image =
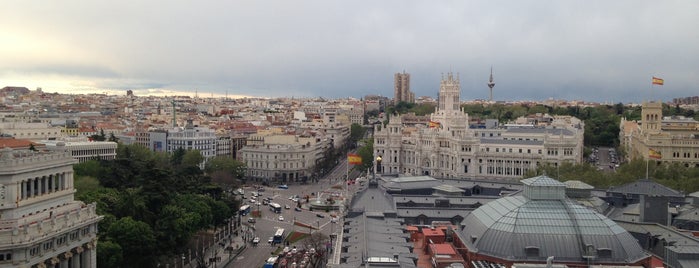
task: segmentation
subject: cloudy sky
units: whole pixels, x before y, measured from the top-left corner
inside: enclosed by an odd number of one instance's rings
[[[67,93],[106,92],[121,94],[131,88],[138,95],[183,92],[205,96],[223,94],[267,97],[288,96],[360,97],[371,93],[393,97],[393,74],[404,70],[411,74],[411,88],[417,96],[437,96],[441,74],[449,72],[459,73],[463,100],[488,99],[487,79],[492,65],[496,82],[494,100],[543,100],[548,98],[626,103],[654,99],[668,101],[673,98],[699,95],[699,1],[378,1],[374,0],[332,1],[114,1],[72,0],[62,1],[6,0],[0,2],[0,86],[42,87],[44,91]],[[651,86],[651,76],[665,78],[665,86]]]

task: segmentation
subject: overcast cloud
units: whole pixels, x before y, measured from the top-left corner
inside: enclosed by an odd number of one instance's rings
[[[670,100],[675,97],[696,96],[699,73],[699,1],[324,1],[12,1],[0,1],[0,85],[41,87],[48,92],[111,92],[121,94],[128,88],[139,94],[177,91],[266,97],[360,97],[370,93],[393,97],[393,74],[404,70],[411,74],[411,87],[417,96],[437,96],[441,74],[451,71],[460,75],[463,100],[488,99],[487,79],[492,65],[496,82],[494,100],[542,100],[548,98],[626,103],[654,99]],[[665,86],[651,87],[651,76],[665,78]]]

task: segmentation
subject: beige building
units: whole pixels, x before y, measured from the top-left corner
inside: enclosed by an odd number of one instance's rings
[[[310,177],[315,170],[317,164],[324,156],[325,151],[331,146],[331,140],[318,138],[313,136],[287,135],[280,134],[258,134],[248,137],[247,144],[240,151],[241,161],[246,164],[247,172],[247,177],[259,180],[266,180],[297,181],[305,177]]]
[[[642,117],[640,121],[628,121],[622,118],[620,125],[620,145],[627,153],[627,159],[649,159],[649,153],[651,149],[660,153],[662,157],[656,161],[669,162],[676,162],[683,163],[688,167],[699,167],[699,122],[693,119],[681,116],[669,117],[662,116],[662,102],[644,102],[642,105]]]
[[[374,132],[374,156],[382,156],[381,173],[390,174],[427,175],[439,178],[519,179],[529,170],[546,163],[557,165],[564,162],[582,163],[584,127],[580,120],[563,117],[553,121],[548,126],[481,129],[468,128],[469,115],[460,109],[460,83],[457,77],[450,73],[441,80],[438,109],[430,116],[428,124],[419,124],[411,125],[404,123],[404,116],[392,114],[387,125],[376,125]]]
[[[83,203],[74,199],[73,177],[74,175],[72,165],[78,161],[69,154],[61,152],[44,152],[40,153],[4,148],[0,152],[0,267],[72,267],[96,267],[97,224],[103,217],[96,214],[96,205]]]

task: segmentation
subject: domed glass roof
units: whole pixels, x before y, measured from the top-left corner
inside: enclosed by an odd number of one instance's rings
[[[635,238],[614,222],[604,216],[565,198],[565,184],[545,176],[541,176],[523,180],[525,188],[522,196],[505,197],[488,203],[472,212],[464,221],[465,227],[460,236],[470,251],[511,261],[545,261],[548,256],[554,256],[556,260],[564,261],[587,262],[589,258],[592,262],[615,263],[634,263],[647,257]]]

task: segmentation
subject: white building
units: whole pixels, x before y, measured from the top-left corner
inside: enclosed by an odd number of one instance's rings
[[[480,129],[469,129],[469,115],[460,109],[460,82],[450,73],[442,79],[439,94],[439,103],[437,109],[430,117],[430,123],[426,125],[421,124],[410,126],[403,123],[401,115],[391,115],[388,124],[375,126],[374,137],[374,156],[382,156],[381,173],[389,174],[427,175],[439,178],[456,178],[513,179],[520,178],[529,170],[546,163],[557,165],[563,162],[581,163],[582,159],[584,129],[582,124],[565,124],[571,120],[562,119],[558,124],[545,127]]]
[[[47,149],[54,151],[64,150],[68,152],[72,157],[76,159],[81,163],[86,161],[98,159],[105,160],[112,160],[116,158],[117,143],[109,141],[78,141],[74,142],[70,141],[44,140],[39,143],[45,144]]]
[[[265,136],[253,135],[248,138],[248,144],[240,150],[241,159],[246,165],[248,177],[262,179],[277,179],[283,181],[296,181],[302,178],[311,176],[316,168],[316,164],[323,158],[326,150],[330,145],[330,140],[307,136],[309,137],[293,135],[275,135]]]
[[[103,217],[96,214],[96,204],[87,204],[74,200],[73,173],[72,165],[77,162],[70,154],[61,152],[35,153],[28,151],[14,151],[7,148],[0,150],[0,267],[96,267],[97,224]]]

